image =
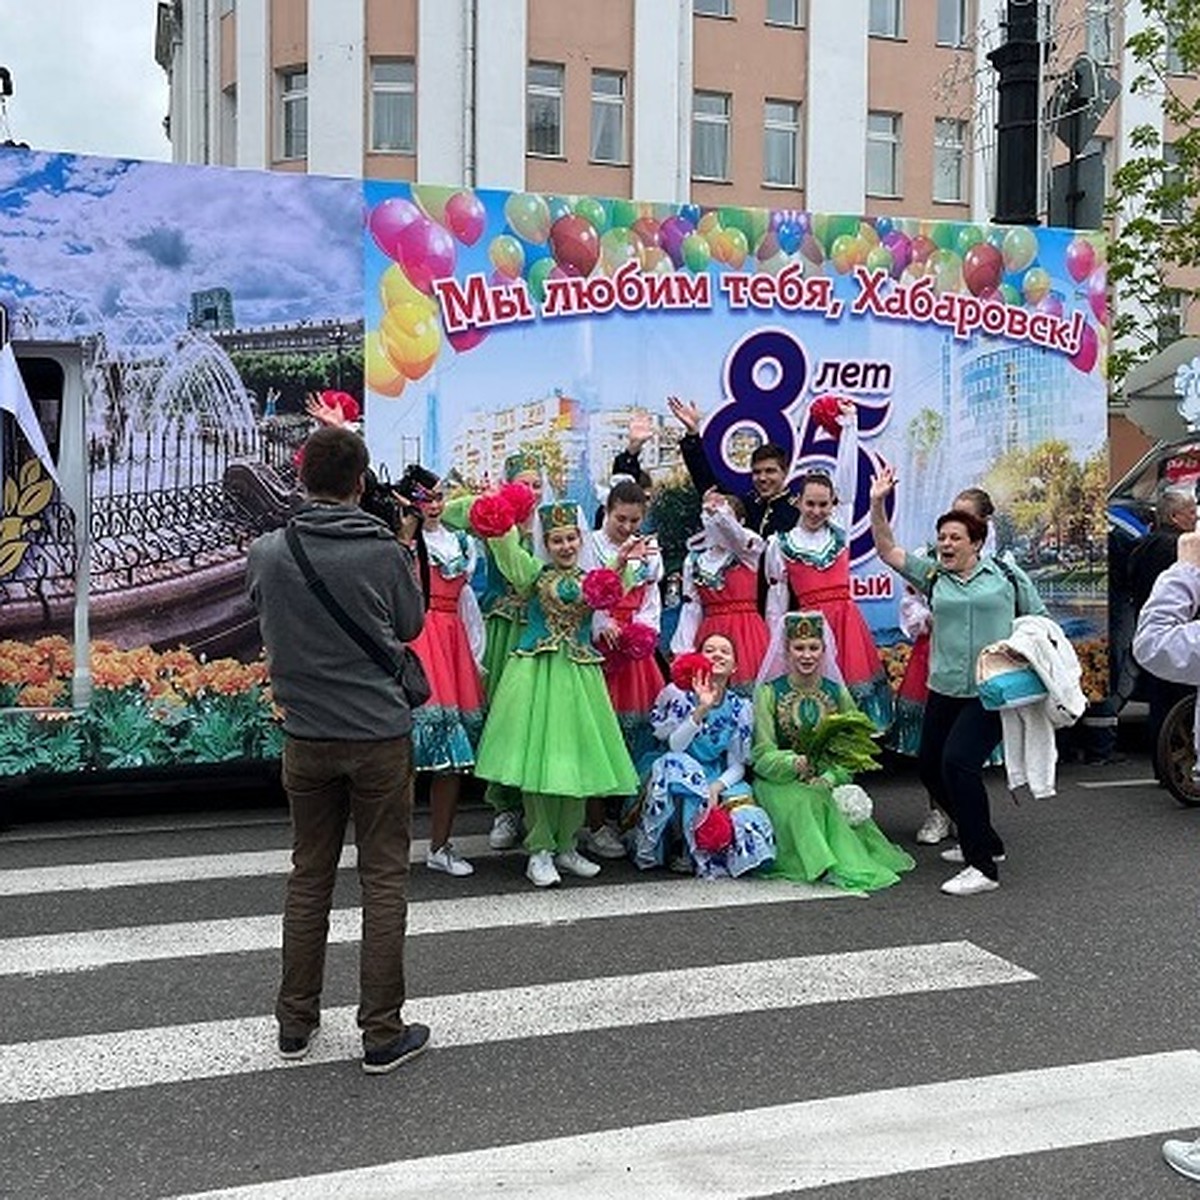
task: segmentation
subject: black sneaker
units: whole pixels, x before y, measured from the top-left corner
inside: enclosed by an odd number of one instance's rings
[[[280,1033],[278,1039],[278,1049],[280,1057],[286,1060],[295,1061],[303,1058],[307,1055],[319,1027],[315,1028],[304,1035],[293,1036]]]
[[[427,1048],[430,1036],[430,1027],[417,1023],[408,1024],[404,1034],[386,1045],[365,1050],[362,1064],[364,1072],[370,1074],[380,1074],[390,1072],[421,1053]]]

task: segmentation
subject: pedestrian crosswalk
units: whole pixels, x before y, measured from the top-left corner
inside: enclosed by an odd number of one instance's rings
[[[833,1077],[799,1081],[773,1097],[772,1071],[816,1059],[814,1051],[795,1052],[818,1020],[846,1012],[886,1031],[890,1022],[921,1021],[927,1004],[944,1018],[1035,998],[1044,978],[968,936],[897,941],[874,928],[892,893],[864,900],[827,887],[674,878],[617,865],[593,883],[534,893],[512,859],[488,853],[483,837],[459,839],[480,865],[469,894],[417,871],[410,910],[411,959],[449,965],[431,989],[416,972],[405,1016],[432,1026],[434,1052],[386,1082],[363,1083],[354,1067],[361,1053],[351,987],[331,988],[311,1053],[298,1063],[279,1060],[269,1007],[276,979],[286,835],[281,825],[266,849],[259,829],[243,848],[202,850],[194,833],[158,830],[153,845],[189,852],[138,858],[136,838],[122,837],[123,854],[77,853],[60,838],[40,863],[36,839],[22,840],[22,865],[0,869],[0,906],[43,928],[0,936],[0,1001],[11,1017],[0,1025],[0,1113],[20,1129],[0,1191],[18,1197],[74,1193],[43,1156],[42,1137],[71,1146],[107,1127],[117,1138],[130,1104],[213,1115],[212,1096],[236,1113],[242,1096],[251,1144],[270,1143],[283,1111],[326,1094],[358,1108],[354,1121],[392,1120],[397,1110],[375,1099],[390,1086],[401,1109],[446,1086],[437,1066],[464,1080],[444,1102],[472,1111],[488,1088],[551,1102],[526,1139],[521,1112],[502,1127],[465,1128],[444,1151],[395,1154],[384,1138],[367,1160],[345,1148],[278,1159],[190,1157],[187,1138],[170,1164],[155,1161],[153,1186],[136,1158],[114,1153],[101,1194],[256,1198],[452,1196],[755,1196],[1103,1143],[1182,1128],[1194,1119],[1190,1098],[1200,1094],[1200,1051],[1174,1049],[1010,1071],[979,1069],[896,1082],[882,1066],[873,1086],[864,1074],[847,1090]],[[560,1100],[521,1090],[521,1079],[577,1051],[618,1039],[638,1044],[638,1061],[617,1077],[559,1080]],[[684,1084],[670,1066],[716,1029],[720,1057],[747,1065],[730,1098]],[[174,1008],[115,1019],[105,998],[169,970]],[[332,945],[356,941],[361,912],[341,906],[331,916]],[[152,919],[143,924],[109,924],[105,914],[121,895]],[[536,937],[544,958],[526,963],[523,948]],[[763,1094],[749,1099],[755,1070],[764,1076]],[[476,1079],[470,1068],[482,1054],[491,1065]],[[211,1004],[207,1017],[175,1019]],[[242,910],[229,916],[228,887]],[[217,979],[238,983],[220,994]]]

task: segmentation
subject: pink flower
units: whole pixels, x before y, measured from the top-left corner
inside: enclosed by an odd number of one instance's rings
[[[499,489],[498,494],[512,509],[516,523],[520,524],[525,522],[532,513],[537,502],[537,496],[529,485],[520,481],[514,481],[503,484]]]
[[[658,635],[652,627],[638,622],[631,622],[620,631],[618,638],[618,649],[629,659],[638,660],[650,657],[654,653],[658,640]]]
[[[513,527],[516,521],[511,505],[499,493],[481,495],[472,504],[469,511],[469,522],[473,531],[483,538],[500,537]]]
[[[607,610],[617,603],[624,594],[624,588],[620,577],[615,571],[608,568],[596,568],[586,573],[582,584],[584,600],[590,608],[597,610]]]

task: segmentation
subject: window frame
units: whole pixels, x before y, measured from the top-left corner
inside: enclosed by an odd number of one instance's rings
[[[720,11],[705,11],[698,8],[698,4],[705,2],[705,0],[692,0],[692,15],[696,17],[720,19],[731,19],[735,17],[734,0],[709,0],[720,6]]]
[[[628,165],[628,72],[609,68],[592,68],[591,75],[589,138],[589,162],[608,165]],[[613,157],[602,157],[598,154],[597,117],[607,109],[617,109],[619,116],[617,154]],[[602,93],[597,91],[596,85],[598,76],[616,80],[620,89],[615,93]]]
[[[307,65],[279,69],[277,73],[278,122],[277,135],[277,153],[279,161],[302,161],[308,158],[308,70]],[[302,131],[299,135],[293,124],[296,110],[301,113]],[[298,137],[302,137],[303,148],[301,153],[293,152],[292,141]],[[303,87],[292,87],[288,85],[303,76]]]
[[[968,135],[968,122],[962,119],[947,117],[935,117],[933,143],[932,202],[942,204],[964,204],[968,202],[969,192],[967,145]],[[941,169],[942,152],[947,150],[955,154],[957,162],[957,194],[953,196],[939,194],[938,181],[944,173]],[[938,135],[947,126],[955,127],[958,135],[956,140],[948,139]]]
[[[967,45],[967,36],[970,25],[970,0],[938,0],[935,15],[935,43],[938,47],[961,49]],[[942,39],[941,34],[942,17],[945,5],[955,4],[957,11],[957,19],[958,29],[957,40],[949,41]]]
[[[893,16],[894,31],[884,31],[873,28],[872,17],[876,0],[868,0],[868,36],[897,40],[904,39],[905,15],[903,0],[878,0],[878,2],[891,5]]]
[[[785,28],[800,29],[805,28],[807,23],[806,0],[783,0],[792,5],[793,18],[789,21],[771,17],[770,10],[772,0],[766,0],[766,12],[764,18],[764,24],[773,28]]]
[[[368,146],[370,153],[406,155],[411,156],[416,154],[416,115],[417,93],[416,63],[414,59],[402,56],[379,56],[371,59],[369,64],[370,82],[370,122]],[[387,97],[407,97],[411,112],[410,125],[412,132],[412,140],[409,146],[382,146],[378,145],[378,104]],[[410,76],[409,80],[391,81],[380,81],[376,79],[376,68],[389,65],[409,67]]]
[[[903,122],[901,114],[890,110],[869,110],[867,116],[865,194],[873,197],[894,199],[902,197],[903,160],[902,155]],[[886,191],[871,190],[871,148],[873,147],[890,147],[891,165],[890,169],[892,190]],[[891,123],[891,133],[871,130],[871,117],[887,117]]]
[[[762,183],[764,187],[798,189],[802,188],[802,167],[803,161],[801,143],[802,119],[802,102],[778,97],[765,97],[764,101],[763,120],[763,158]],[[772,133],[788,135],[791,159],[791,180],[773,179],[769,177],[769,165],[768,144]],[[771,105],[788,106],[793,112],[790,120],[773,119],[768,113]]]
[[[566,64],[540,60],[530,60],[527,65],[526,80],[526,156],[549,159],[562,159],[565,155],[565,120]],[[532,148],[533,106],[535,100],[556,102],[557,112],[556,142],[558,147],[552,151]],[[533,74],[534,69],[551,70],[557,74],[557,87],[544,83],[534,83]]]
[[[692,97],[691,132],[691,178],[701,181],[726,183],[732,180],[732,93],[693,88]],[[724,175],[701,174],[697,173],[697,157],[696,148],[699,128],[705,126],[719,126],[723,131],[723,141]],[[724,114],[699,113],[696,102],[702,97],[717,97],[723,101]]]

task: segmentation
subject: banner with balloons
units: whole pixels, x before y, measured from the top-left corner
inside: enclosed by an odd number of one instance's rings
[[[551,461],[546,488],[588,505],[602,495],[631,415],[648,415],[652,432],[641,460],[663,499],[686,482],[665,397],[678,394],[702,409],[707,453],[724,487],[750,491],[749,453],[763,441],[783,446],[793,474],[833,466],[837,435],[817,418],[829,397],[851,398],[859,410],[860,458],[852,535],[858,599],[881,638],[897,637],[898,583],[873,555],[865,499],[871,474],[885,461],[901,474],[895,526],[903,544],[928,544],[936,517],[965,486],[982,486],[994,495],[1000,541],[1035,574],[1059,616],[1080,636],[1101,630],[1104,620],[1103,488],[1106,475],[1107,246],[1098,233],[724,206],[640,202],[624,199],[367,183],[365,236],[367,435],[374,455],[394,472],[413,459],[482,487],[497,479],[507,454],[532,448]]]

